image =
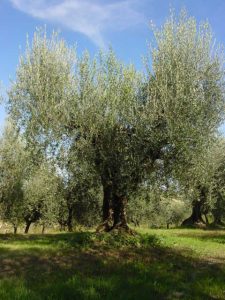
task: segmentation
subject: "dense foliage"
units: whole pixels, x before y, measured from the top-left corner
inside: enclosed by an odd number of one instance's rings
[[[55,32],[49,39],[45,31],[39,30],[35,33],[32,43],[28,43],[25,54],[20,58],[16,79],[12,84],[9,94],[8,109],[15,128],[12,137],[16,133],[21,140],[26,162],[22,164],[20,150],[16,151],[16,156],[9,151],[7,160],[3,158],[5,149],[1,150],[1,172],[9,172],[14,181],[2,197],[2,214],[12,221],[5,207],[17,207],[22,208],[22,216],[28,227],[30,223],[38,221],[47,226],[58,222],[63,229],[66,225],[71,231],[74,223],[90,226],[101,223],[97,230],[124,229],[130,231],[127,222],[127,203],[128,205],[128,220],[133,221],[136,225],[141,222],[157,226],[174,224],[178,226],[185,217],[192,199],[198,202],[204,190],[211,202],[205,200],[205,214],[212,212],[215,218],[223,202],[223,166],[208,168],[208,175],[204,176],[205,157],[208,157],[208,150],[217,139],[217,130],[224,118],[224,70],[222,49],[214,47],[213,34],[208,24],[198,24],[183,11],[178,18],[172,14],[160,29],[154,29],[155,40],[151,45],[146,62],[146,72],[137,72],[133,65],[126,65],[118,60],[111,48],[108,52],[101,52],[93,58],[86,52],[78,57],[75,48],[68,46]],[[6,160],[9,164],[15,160],[12,174],[4,165]],[[9,184],[3,174],[1,186]],[[8,137],[8,144],[14,149],[13,142]],[[157,218],[156,225],[151,221]]]

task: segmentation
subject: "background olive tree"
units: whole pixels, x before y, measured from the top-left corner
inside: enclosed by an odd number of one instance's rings
[[[63,185],[61,179],[54,169],[50,164],[46,162],[42,162],[40,166],[34,167],[26,180],[24,180],[23,186],[24,200],[24,204],[23,217],[26,224],[25,233],[28,233],[31,224],[38,221],[42,226],[43,233],[46,227],[57,223],[60,207],[62,203],[63,197]]]
[[[16,233],[18,225],[23,222],[24,199],[23,190],[23,180],[26,175],[27,168],[27,154],[25,150],[25,145],[19,134],[12,121],[8,120],[5,127],[3,134],[0,140],[0,207],[1,219],[8,222],[13,225],[14,233]]]
[[[212,208],[212,214],[214,219],[213,221],[213,225],[224,225],[225,223],[225,142],[223,137],[218,143],[217,147],[215,147],[214,157],[213,157],[216,166],[215,171],[213,178],[212,199],[213,197],[214,203],[214,204]]]
[[[57,174],[53,166],[48,162],[42,160],[41,165],[39,159],[32,157],[33,151],[28,150],[26,141],[17,130],[14,123],[9,120],[8,121],[0,141],[0,216],[2,220],[13,225],[14,233],[17,233],[17,228],[25,223],[26,224],[25,233],[27,233],[32,222],[41,222],[43,226],[50,225],[56,222],[59,213],[60,207],[63,197],[62,193],[63,189],[62,179]]]

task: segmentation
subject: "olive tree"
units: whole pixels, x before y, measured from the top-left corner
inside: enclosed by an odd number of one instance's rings
[[[43,227],[42,232],[44,233],[44,228],[55,223],[56,223],[60,207],[61,202],[63,197],[62,188],[63,186],[60,177],[56,173],[54,169],[50,164],[46,162],[42,162],[40,166],[32,168],[32,171],[24,182],[23,186],[24,200],[24,206],[23,215],[26,225],[25,229],[25,233],[28,233],[31,224],[38,221]]]
[[[65,138],[67,147],[73,145],[78,147],[80,158],[90,164],[101,182],[103,189],[103,229],[122,228],[128,229],[126,217],[126,207],[128,196],[160,165],[175,178],[181,180],[190,166],[214,134],[223,117],[224,101],[224,76],[222,55],[219,50],[213,49],[213,38],[208,24],[197,25],[194,18],[190,18],[183,12],[179,18],[171,15],[162,28],[154,30],[156,40],[150,51],[152,67],[147,69],[147,76],[140,75],[132,65],[126,66],[118,60],[111,49],[108,53],[101,53],[92,60],[87,52],[78,58],[74,49],[69,47],[55,34],[49,39],[41,32],[35,33],[33,43],[27,46],[27,51],[20,60],[16,79],[11,88],[9,95],[9,107],[12,116],[28,135],[47,144],[60,144]],[[109,225],[109,218],[113,219],[112,226]]]
[[[3,134],[0,141],[0,195],[1,217],[4,220],[12,224],[14,229],[14,233],[16,233],[18,225],[23,222],[23,211],[24,207],[23,188],[23,180],[26,175],[27,158],[27,154],[25,150],[25,146],[24,142],[12,122],[8,120],[5,127]]]
[[[185,187],[180,185],[179,182],[169,176],[161,170],[158,172],[152,173],[152,176],[150,180],[144,182],[137,192],[131,195],[128,207],[128,221],[132,222],[136,226],[144,224],[150,227],[165,227],[165,225],[168,229],[170,225],[177,226],[181,223],[188,214],[191,208],[191,201],[189,200],[189,196]]]
[[[212,213],[213,219],[213,225],[217,226],[218,225],[224,225],[225,223],[225,168],[225,143],[224,138],[219,138],[213,149],[212,154],[212,160],[214,164],[213,175],[211,179],[211,185],[212,187],[211,192],[212,204],[210,207],[210,212]]]
[[[11,113],[25,131],[27,135],[33,135],[37,140],[52,141],[59,140],[68,136],[68,145],[71,138],[75,140],[79,147],[80,157],[95,166],[95,170],[103,184],[104,194],[107,187],[112,185],[110,175],[117,179],[113,181],[115,198],[119,190],[117,186],[120,181],[121,172],[119,164],[124,162],[128,167],[130,163],[124,156],[128,154],[130,138],[126,133],[130,131],[129,121],[135,113],[136,99],[139,77],[132,66],[126,67],[116,59],[112,51],[108,55],[102,54],[92,62],[86,53],[80,58],[75,61],[72,50],[67,48],[64,42],[58,40],[55,35],[49,40],[45,36],[36,33],[32,46],[21,60],[17,75],[17,79],[13,86],[9,95]],[[112,169],[118,169],[118,177]],[[122,140],[126,143],[123,148]]]
[[[192,212],[190,216],[183,221],[182,225],[187,226],[202,226],[202,224],[210,224],[207,216],[209,214],[215,213],[214,218],[216,223],[220,223],[219,218],[216,217],[217,211],[222,217],[223,213],[223,208],[221,207],[223,202],[223,196],[224,184],[223,180],[224,172],[224,141],[219,137],[215,137],[207,146],[200,156],[199,155],[198,160],[189,171],[186,175],[186,179],[187,181],[185,186],[187,194],[192,201]],[[216,207],[218,206],[220,213]]]
[[[214,156],[213,158],[216,166],[213,178],[213,181],[212,196],[214,204],[211,210],[214,218],[213,223],[215,225],[225,225],[225,143],[224,139],[220,139],[217,145],[217,147],[215,147]]]

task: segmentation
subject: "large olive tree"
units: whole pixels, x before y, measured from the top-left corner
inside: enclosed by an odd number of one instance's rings
[[[11,114],[28,136],[32,136],[36,141],[59,146],[66,145],[66,148],[77,147],[80,157],[91,165],[101,181],[103,188],[103,229],[108,230],[122,227],[127,229],[126,212],[127,197],[158,166],[173,177],[182,179],[190,166],[215,132],[223,117],[224,103],[224,74],[222,57],[220,51],[213,48],[213,40],[210,28],[207,24],[197,25],[195,20],[186,16],[184,12],[177,18],[171,15],[162,28],[154,30],[156,40],[150,51],[151,63],[146,76],[137,73],[132,65],[127,67],[117,59],[111,50],[107,54],[101,53],[92,60],[86,52],[78,58],[74,49],[70,48],[54,34],[49,40],[42,32],[35,33],[32,45],[28,45],[26,53],[20,60],[16,79],[9,94],[9,105]],[[113,222],[111,227],[109,223],[110,217]]]

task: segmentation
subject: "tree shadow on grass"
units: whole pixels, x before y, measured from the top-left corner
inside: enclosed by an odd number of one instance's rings
[[[0,248],[0,299],[55,299],[89,299],[93,300],[102,299],[173,299],[225,299],[225,270],[224,265],[208,264],[204,261],[186,257],[180,253],[171,249],[161,247],[160,243],[154,235],[144,235],[136,237],[130,237],[107,235],[97,235],[87,232],[82,233],[66,234],[30,237],[19,236],[17,241],[35,241],[38,245],[40,241],[49,245],[49,249],[56,247],[55,253],[45,248],[31,247],[30,251],[21,249],[17,250],[10,249],[10,238],[8,249],[7,244]],[[66,247],[58,247],[65,244]]]

